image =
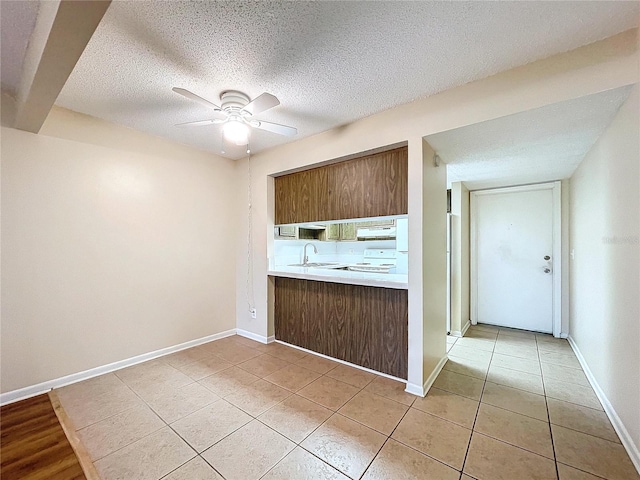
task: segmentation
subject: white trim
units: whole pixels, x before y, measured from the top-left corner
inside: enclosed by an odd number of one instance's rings
[[[470,321],[468,319],[466,323],[463,327],[461,331],[452,331],[449,336],[461,338],[464,337],[464,336],[471,325]]]
[[[465,325],[462,329],[461,334],[461,336],[464,336],[469,328],[470,328],[471,324],[469,320],[468,320]]]
[[[407,388],[406,386],[405,392],[419,396],[424,397],[428,392],[432,386],[438,376],[441,372],[444,366],[448,360],[448,356],[445,354],[440,360],[425,382],[422,386],[407,383]]]
[[[475,212],[477,209],[477,199],[475,191],[470,191],[470,197],[469,214],[470,242],[469,246],[470,250],[469,254],[470,270],[470,321],[473,326],[477,325],[477,242],[477,229]]]
[[[452,216],[451,212],[447,212],[447,230],[446,234],[447,242],[446,265],[446,278],[447,276],[446,285],[446,328],[448,332],[451,332],[452,318],[452,259],[451,261],[452,253]]]
[[[236,334],[243,337],[265,344],[274,342],[275,338],[274,336],[267,337],[263,336],[241,329],[236,329]]]
[[[405,383],[407,382],[406,380],[387,374],[364,367],[345,361],[332,357],[310,350],[306,349],[302,347],[279,340],[275,340],[276,343],[279,343],[311,354],[346,365],[374,374]]]
[[[55,388],[59,388],[67,385],[85,380],[117,370],[144,362],[152,359],[179,351],[236,334],[236,329],[231,329],[226,331],[193,340],[140,355],[62,377],[19,389],[0,394],[0,405],[4,405],[45,393]]]
[[[573,338],[569,334],[568,341],[574,352],[581,366],[606,413],[628,454],[638,473],[640,473],[640,448],[636,445],[610,402],[596,380]]]
[[[425,382],[423,386],[424,395],[426,395],[441,372],[448,360],[449,359],[446,353],[440,360]]]
[[[412,394],[417,396],[424,397],[426,393],[423,386],[414,384],[412,383],[407,383],[406,385],[405,392]]]
[[[561,181],[553,181],[552,196],[553,220],[553,262],[553,290],[552,294],[553,298],[553,334],[555,338],[560,337],[562,326],[562,230],[562,218]]]
[[[552,320],[552,330],[554,337],[561,337],[562,317],[562,218],[561,185],[560,181],[544,183],[474,191],[470,192],[470,296],[471,324],[476,326],[478,317],[477,285],[477,225],[476,221],[477,197],[486,195],[541,190],[552,190],[552,224],[553,261]]]

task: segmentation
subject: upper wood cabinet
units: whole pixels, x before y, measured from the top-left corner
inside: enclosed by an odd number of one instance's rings
[[[327,180],[327,170],[323,168],[316,168],[275,178],[275,224],[300,223],[323,220],[323,211],[327,202],[328,189]]]
[[[275,178],[275,224],[299,223],[406,214],[408,201],[408,164],[407,147],[393,150],[291,174]]]
[[[329,166],[328,184],[329,188],[329,220],[359,218],[406,214],[408,201],[407,154],[407,148],[402,148],[370,156],[339,163]]]

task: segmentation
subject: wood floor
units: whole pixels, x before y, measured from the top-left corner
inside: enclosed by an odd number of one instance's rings
[[[4,480],[84,480],[85,476],[59,422],[48,396],[45,394],[5,406],[0,409],[0,448],[1,454],[0,477]]]

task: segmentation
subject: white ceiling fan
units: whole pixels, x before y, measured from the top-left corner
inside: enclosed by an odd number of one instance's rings
[[[221,93],[220,98],[221,106],[216,105],[201,97],[183,88],[173,87],[173,91],[213,110],[212,118],[204,120],[184,123],[176,125],[180,127],[222,124],[224,137],[229,141],[237,145],[248,145],[250,128],[255,128],[286,136],[293,136],[297,134],[297,128],[255,119],[252,117],[280,104],[279,100],[274,96],[268,93],[263,93],[252,100],[242,92],[232,90]]]

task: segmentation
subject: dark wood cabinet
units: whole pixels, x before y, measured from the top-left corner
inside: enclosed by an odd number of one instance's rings
[[[406,214],[408,201],[407,148],[402,148],[329,166],[328,182],[329,188],[329,207],[327,213],[331,220],[384,216]]]
[[[274,314],[275,324],[275,336],[279,340],[358,365],[405,379],[407,375],[408,351],[408,303],[407,290],[363,286],[276,277]]]
[[[408,201],[408,153],[406,147],[393,150],[278,177],[275,178],[275,225],[285,224],[397,215],[406,214]]]
[[[326,205],[329,188],[327,184],[327,169],[316,168],[274,178],[275,188],[276,224],[302,223],[322,220],[324,205]]]

